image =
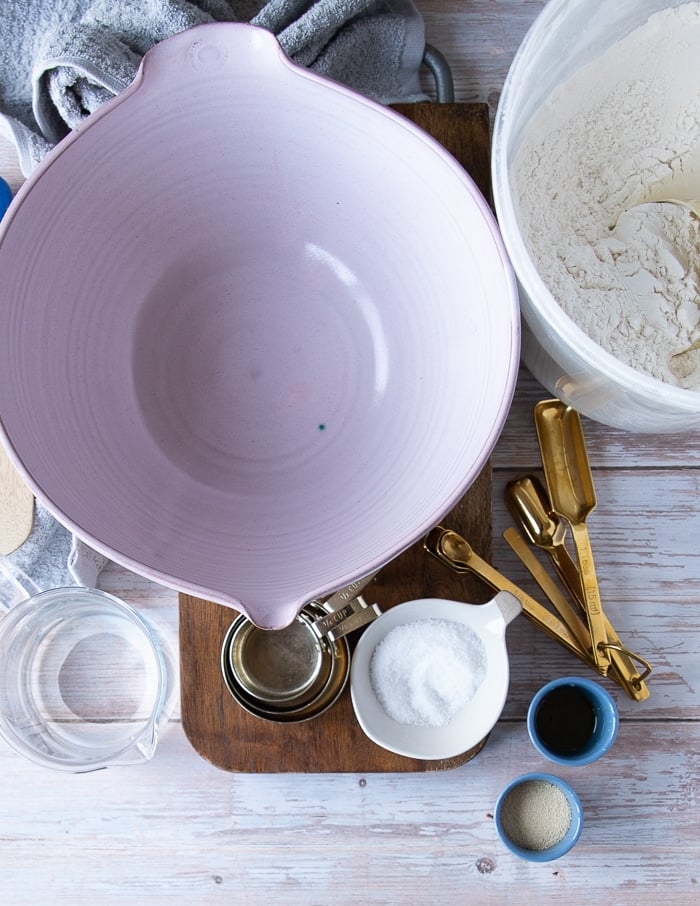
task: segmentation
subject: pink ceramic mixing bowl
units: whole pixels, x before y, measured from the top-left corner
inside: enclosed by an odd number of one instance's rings
[[[440,146],[402,117],[288,62],[273,35],[245,25],[220,24],[180,33],[148,52],[135,83],[60,144],[24,186],[6,218],[0,238],[0,413],[6,446],[40,500],[80,537],[119,563],[174,588],[240,608],[262,627],[284,627],[307,600],[326,594],[387,562],[433,526],[465,493],[492,450],[511,402],[519,353],[518,311],[514,282],[491,212],[469,177]]]

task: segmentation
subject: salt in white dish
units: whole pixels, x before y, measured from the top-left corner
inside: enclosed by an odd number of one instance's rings
[[[351,697],[356,718],[363,731],[371,740],[389,751],[403,756],[427,760],[437,760],[455,757],[473,748],[486,738],[498,719],[505,703],[509,682],[509,665],[505,637],[506,626],[521,612],[520,602],[509,592],[499,592],[489,603],[478,605],[443,599],[420,599],[400,604],[387,611],[367,628],[359,640],[352,658],[350,679]],[[454,620],[467,626],[483,641],[486,663],[485,676],[472,698],[443,726],[418,726],[399,723],[388,716],[373,690],[370,675],[371,660],[376,647],[397,626],[427,619]]]

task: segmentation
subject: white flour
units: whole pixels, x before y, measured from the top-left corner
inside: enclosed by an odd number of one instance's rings
[[[700,350],[673,358],[700,336],[700,223],[685,208],[657,204],[624,214],[637,203],[671,197],[700,198],[700,81],[696,75],[700,54],[700,1],[660,12],[574,76],[550,97],[532,120],[514,162],[513,172],[524,235],[544,282],[567,314],[593,339],[619,359],[662,380],[693,390],[700,390]]]

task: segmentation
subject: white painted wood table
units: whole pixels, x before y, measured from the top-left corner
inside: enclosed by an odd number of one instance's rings
[[[398,904],[595,903],[637,906],[668,900],[677,906],[700,902],[700,558],[700,436],[633,436],[584,421],[600,505],[589,520],[604,602],[621,637],[654,664],[649,701],[635,704],[605,680],[618,702],[623,723],[612,753],[591,767],[557,771],[572,782],[584,803],[586,825],[576,850],[558,862],[536,865],[519,861],[500,846],[491,817],[498,792],[517,773],[550,768],[528,742],[524,719],[529,698],[542,683],[560,674],[590,672],[522,618],[508,630],[513,682],[503,716],[483,752],[472,762],[446,773],[395,775],[233,775],[210,766],[191,749],[176,713],[162,737],[154,759],[146,765],[72,776],[29,765],[0,742],[0,902],[5,905],[90,903],[209,904]],[[495,102],[513,53],[543,2],[496,0],[422,0],[429,40],[442,50],[454,69],[458,100]],[[548,395],[523,371],[512,411],[494,456],[494,561],[513,580],[534,590],[499,535],[509,521],[501,497],[506,481],[540,465],[531,417],[533,403]],[[130,601],[162,626],[177,631],[177,596],[112,565],[103,576],[102,586]],[[16,186],[21,180],[10,148],[0,149],[0,172]]]

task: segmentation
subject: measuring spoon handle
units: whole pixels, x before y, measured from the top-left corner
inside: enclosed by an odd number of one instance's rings
[[[525,615],[544,632],[589,666],[593,666],[592,658],[561,620],[500,573],[488,563],[476,554],[466,540],[453,531],[438,526],[429,533],[424,542],[424,549],[457,573],[473,572],[498,591],[508,591],[520,601]]]
[[[610,664],[610,656],[607,646],[608,640],[589,535],[585,522],[571,524],[572,537],[577,554],[584,598],[584,610],[591,638],[593,658],[597,668],[602,675],[606,675]]]
[[[649,690],[632,658],[627,651],[605,613],[604,622],[608,645],[619,646],[615,648],[608,647],[611,661],[611,667],[615,669],[620,682],[633,699],[641,701],[649,697]],[[585,612],[583,592],[577,565],[564,546],[558,547],[546,548],[552,563],[559,577],[582,612]],[[634,655],[638,660],[643,661],[638,655]]]

